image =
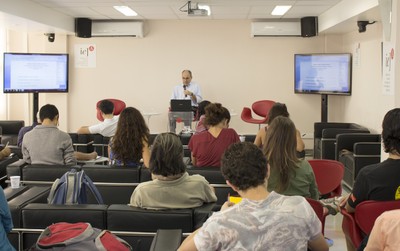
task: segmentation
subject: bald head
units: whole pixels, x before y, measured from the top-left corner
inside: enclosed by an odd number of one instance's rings
[[[192,74],[190,70],[183,70],[182,73],[182,81],[184,85],[188,85],[191,82],[192,78]]]

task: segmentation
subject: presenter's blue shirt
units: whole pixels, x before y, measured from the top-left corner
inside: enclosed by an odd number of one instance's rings
[[[2,189],[0,185],[0,218],[1,222],[0,231],[0,250],[3,251],[15,251],[15,249],[10,243],[7,236],[7,233],[10,232],[13,227],[12,219],[11,216],[7,201],[6,201],[3,189]]]

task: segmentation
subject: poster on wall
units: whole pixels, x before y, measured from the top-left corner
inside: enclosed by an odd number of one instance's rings
[[[353,68],[357,68],[361,66],[361,62],[360,43],[357,43],[353,52]]]
[[[382,91],[383,95],[393,96],[394,94],[394,73],[395,69],[394,52],[394,47],[392,43],[388,42],[383,42],[382,45]]]
[[[95,68],[96,66],[96,45],[94,44],[76,44],[75,47],[74,55],[75,59],[75,68]]]

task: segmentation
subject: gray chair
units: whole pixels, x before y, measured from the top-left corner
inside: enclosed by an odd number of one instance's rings
[[[346,133],[337,135],[336,140],[336,144],[335,151],[336,159],[343,163],[345,170],[343,180],[345,185],[351,189],[352,189],[355,180],[359,172],[363,167],[380,162],[381,154],[381,134]]]
[[[11,145],[17,145],[18,134],[21,128],[24,127],[25,123],[23,120],[3,120],[1,121],[0,122],[0,128],[1,141],[0,143],[5,145],[5,144],[9,143]]]
[[[348,123],[326,122],[315,122],[314,125],[314,159],[327,159],[336,160],[335,155],[335,151],[336,135],[346,133],[369,133],[368,129],[362,126],[355,123]]]

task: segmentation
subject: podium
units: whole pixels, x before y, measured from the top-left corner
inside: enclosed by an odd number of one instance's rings
[[[184,124],[184,126],[186,126],[190,128],[193,120],[193,112],[191,111],[187,112],[169,112],[168,116],[169,118],[169,131],[175,133],[176,125],[177,120],[181,120]]]

